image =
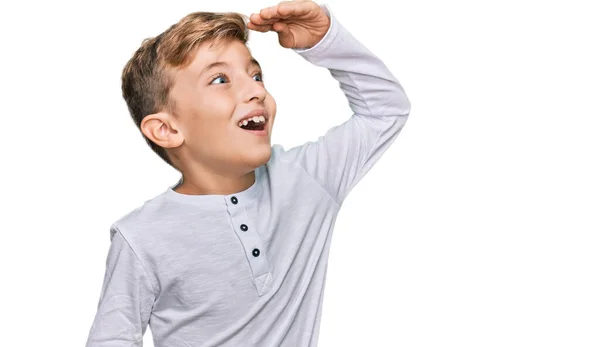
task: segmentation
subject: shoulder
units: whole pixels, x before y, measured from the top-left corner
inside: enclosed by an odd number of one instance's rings
[[[285,150],[283,146],[279,144],[273,144],[271,147],[271,157],[269,161],[269,164],[273,164],[280,160],[281,160],[283,154],[285,154]]]
[[[278,164],[287,164],[299,168],[297,161],[301,155],[313,142],[308,142],[302,145],[293,147],[289,149],[285,149],[282,145],[278,144],[272,145],[272,151],[271,158],[267,165],[274,166]]]
[[[164,197],[164,192],[154,197],[143,202],[143,203],[129,211],[114,221],[110,228],[110,234],[111,240],[116,232],[120,232],[125,239],[130,239],[141,233],[147,233],[156,226],[161,224],[164,220],[169,218],[170,213],[173,208],[172,204]]]

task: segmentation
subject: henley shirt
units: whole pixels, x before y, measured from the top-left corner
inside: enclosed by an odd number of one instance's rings
[[[347,31],[336,19],[327,5],[322,5],[330,19],[330,27],[320,42],[311,48],[292,50],[316,66],[327,68],[347,98],[352,114],[345,122],[330,129],[318,139],[287,150],[280,145],[272,145],[272,154],[267,164],[255,169],[255,182],[246,190],[231,195],[185,195],[175,191],[181,180],[112,224],[104,278],[96,313],[88,337],[86,347],[142,347],[145,331],[150,327],[155,347],[215,347],[220,346],[317,347],[331,236],[337,215],[347,194],[369,170],[398,136],[406,121],[410,110],[410,103],[401,85],[382,62]]]

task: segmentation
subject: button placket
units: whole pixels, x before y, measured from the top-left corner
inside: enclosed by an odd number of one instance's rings
[[[246,214],[243,206],[244,200],[237,196],[231,196],[228,200],[227,205],[232,224],[246,254],[246,257],[250,265],[257,290],[259,295],[263,295],[271,288],[272,280],[263,243],[254,226]]]

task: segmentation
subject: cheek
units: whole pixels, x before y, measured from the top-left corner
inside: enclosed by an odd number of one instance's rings
[[[276,118],[277,106],[275,99],[269,94],[268,95],[265,100],[265,106],[271,116],[271,126],[272,126]]]
[[[210,100],[205,98],[197,100],[190,109],[190,112],[186,115],[187,119],[185,130],[185,140],[192,143],[196,146],[209,147],[216,142],[220,143],[228,132],[232,129],[231,118],[234,111],[233,104],[222,98],[214,98]]]

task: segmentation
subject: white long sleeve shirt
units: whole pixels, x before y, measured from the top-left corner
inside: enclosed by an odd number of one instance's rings
[[[317,140],[285,151],[281,145],[273,145],[272,156],[267,164],[256,169],[256,182],[246,190],[232,195],[186,195],[175,192],[176,184],[114,223],[110,231],[111,242],[106,262],[106,271],[96,314],[88,338],[86,347],[125,347],[142,346],[144,332],[150,325],[155,347],[279,346],[294,347],[317,347],[330,242],[338,211],[352,187],[365,175],[399,134],[408,118],[410,103],[402,87],[382,62],[352,36],[335,18],[327,5],[323,5],[332,21],[328,32],[318,44],[306,50],[294,50],[312,64],[329,69],[332,76],[339,82],[353,112],[347,121],[331,129]]]

